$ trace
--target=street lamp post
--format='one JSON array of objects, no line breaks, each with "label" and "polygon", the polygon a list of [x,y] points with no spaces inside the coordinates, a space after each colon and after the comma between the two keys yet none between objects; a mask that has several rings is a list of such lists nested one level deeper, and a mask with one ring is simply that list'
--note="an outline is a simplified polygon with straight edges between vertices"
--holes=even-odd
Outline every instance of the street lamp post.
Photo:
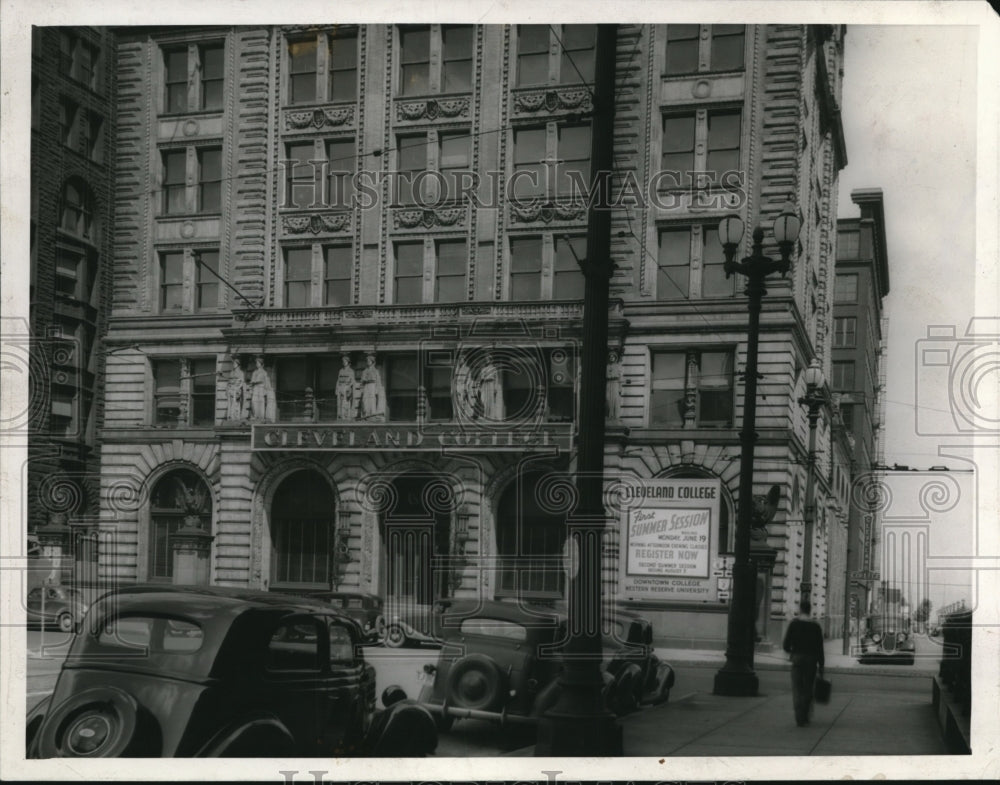
[{"label": "street lamp post", "polygon": [[757,694],[758,680],[753,668],[756,577],[756,569],[750,558],[750,540],[753,505],[752,501],[754,450],[757,435],[755,431],[759,321],[762,299],[766,293],[765,278],[773,272],[786,273],[790,266],[789,258],[801,225],[797,212],[791,204],[786,204],[774,222],[773,231],[781,256],[777,261],[763,254],[763,229],[759,226],[754,229],[752,254],[738,262],[734,259],[744,231],[743,221],[738,216],[728,216],[719,223],[719,237],[725,253],[725,269],[727,277],[736,272],[746,277],[749,318],[746,364],[743,427],[740,435],[741,443],[740,472],[732,595],[728,618],[726,662],[716,674],[714,682],[714,693],[719,695],[752,696]]},{"label": "street lamp post", "polygon": [[812,577],[812,559],[816,504],[814,499],[815,493],[816,433],[820,410],[827,401],[823,389],[824,377],[818,360],[814,359],[805,373],[807,389],[806,395],[799,398],[798,403],[808,408],[809,439],[808,444],[806,490],[805,495],[806,503],[804,519],[804,560],[801,587],[801,600],[811,601]]}]

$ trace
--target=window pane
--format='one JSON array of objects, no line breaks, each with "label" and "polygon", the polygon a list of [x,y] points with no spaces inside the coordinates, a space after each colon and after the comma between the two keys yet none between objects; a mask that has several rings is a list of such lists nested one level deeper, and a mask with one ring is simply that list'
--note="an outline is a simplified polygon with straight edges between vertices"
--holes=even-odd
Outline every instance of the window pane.
[{"label": "window pane", "polygon": [[202,77],[202,90],[201,103],[203,109],[221,109],[223,96],[224,61],[223,57],[224,49],[222,45],[209,45],[200,47],[200,54]]},{"label": "window pane", "polygon": [[355,144],[353,140],[339,140],[328,142],[327,147],[327,158],[329,177],[329,184],[328,205],[333,207],[346,206],[352,206],[352,200],[354,192],[354,181],[353,176],[356,169],[356,155]]},{"label": "window pane", "polygon": [[400,89],[403,94],[415,94],[426,93],[429,87],[430,32],[428,28],[403,29],[400,34],[402,71]]},{"label": "window pane", "polygon": [[593,81],[594,75],[594,59],[596,40],[596,25],[562,25],[561,42],[560,82],[564,84],[582,82],[589,83]]},{"label": "window pane", "polygon": [[330,100],[339,101],[354,101],[357,96],[357,36],[344,37],[334,37],[330,39]]},{"label": "window pane", "polygon": [[518,25],[518,68],[517,83],[521,85],[544,84],[548,79],[548,71],[549,29],[547,25]]},{"label": "window pane", "polygon": [[708,153],[706,163],[706,171],[711,175],[717,175],[729,171],[736,171],[739,167],[740,125],[740,112],[708,114]]},{"label": "window pane", "polygon": [[186,152],[182,150],[163,152],[165,202],[164,207],[167,214],[184,213],[185,206]]},{"label": "window pane", "polygon": [[315,37],[299,41],[290,41],[288,45],[289,53],[290,87],[290,102],[295,103],[312,102],[316,100],[316,63],[317,45]]},{"label": "window pane", "polygon": [[542,246],[542,238],[511,239],[511,269],[516,272],[535,272],[540,273],[541,268]]},{"label": "window pane", "polygon": [[652,354],[652,377],[654,389],[683,389],[685,385],[685,365],[686,355],[682,352],[660,352]]},{"label": "window pane", "polygon": [[315,147],[310,143],[291,144],[287,145],[287,159],[292,162],[286,172],[286,206],[299,208],[312,207],[317,196],[315,180],[317,167],[311,163],[315,156]]},{"label": "window pane", "polygon": [[402,204],[411,204],[415,202],[413,187],[413,182],[417,174],[425,170],[427,162],[427,138],[425,134],[415,136],[399,137],[398,142],[397,169],[398,173],[397,184],[397,201]]},{"label": "window pane", "polygon": [[735,70],[744,68],[744,25],[721,24],[712,26],[711,59],[711,66],[713,70]]},{"label": "window pane", "polygon": [[835,291],[834,296],[835,302],[856,302],[857,298],[857,292],[858,276],[855,274],[843,275],[836,275],[835,282]]},{"label": "window pane", "polygon": [[684,390],[653,390],[650,397],[650,421],[652,425],[657,425],[675,427],[683,424],[684,400]]},{"label": "window pane", "polygon": [[664,184],[678,183],[682,184],[690,181],[690,173],[694,168],[695,120],[694,115],[666,116],[663,123],[663,152],[661,160],[661,170],[674,173],[673,177],[665,180]]},{"label": "window pane", "polygon": [[727,279],[724,267],[725,257],[718,235],[718,230],[716,226],[703,226],[702,231],[703,244],[702,251],[703,266],[702,281],[702,293],[704,297],[719,296],[732,296],[734,292],[735,278],[731,277]]},{"label": "window pane", "polygon": [[215,148],[200,149],[198,154],[200,190],[200,212],[218,212],[221,208],[221,149]]},{"label": "window pane", "polygon": [[468,258],[465,241],[450,241],[437,243],[436,300],[440,302],[455,302],[467,299],[466,282],[466,271]]},{"label": "window pane", "polygon": [[326,305],[337,306],[348,305],[351,301],[351,293],[350,289],[353,261],[352,246],[337,246],[325,248],[324,277],[324,301]]},{"label": "window pane", "polygon": [[688,297],[691,253],[691,232],[689,228],[662,230],[659,236],[659,246],[657,284],[657,297],[662,300],[684,298]]},{"label": "window pane", "polygon": [[168,50],[164,55],[165,62],[166,112],[182,112],[187,110],[188,65],[188,52],[186,47],[180,49]]},{"label": "window pane", "polygon": [[447,92],[468,91],[471,87],[472,55],[472,26],[464,25],[460,26],[446,26],[442,28],[443,54],[442,91]]},{"label": "window pane", "polygon": [[581,198],[586,198],[583,188],[590,185],[590,176],[591,130],[589,126],[567,126],[559,128],[558,156],[562,162],[559,166],[559,179],[557,185],[557,194],[572,194],[575,188]]},{"label": "window pane", "polygon": [[698,70],[698,41],[700,26],[695,24],[680,25],[668,25],[667,30],[666,63],[665,72],[669,74],[678,74],[694,72]]},{"label": "window pane", "polygon": [[586,255],[586,238],[572,238],[568,243],[565,239],[557,238],[555,244],[555,265],[553,283],[553,299],[583,299],[585,286],[585,278],[576,258],[583,260]]},{"label": "window pane", "polygon": [[546,157],[546,133],[544,129],[527,129],[514,132],[514,168],[531,174],[518,175],[514,184],[514,196],[519,197],[528,197],[544,194],[546,185],[545,166],[542,162]]}]

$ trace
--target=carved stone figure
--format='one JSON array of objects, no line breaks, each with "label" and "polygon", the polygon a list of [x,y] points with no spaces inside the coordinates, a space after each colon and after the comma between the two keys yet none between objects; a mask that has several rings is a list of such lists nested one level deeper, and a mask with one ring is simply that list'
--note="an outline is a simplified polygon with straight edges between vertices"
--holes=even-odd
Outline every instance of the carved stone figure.
[{"label": "carved stone figure", "polygon": [[339,372],[336,384],[337,406],[337,419],[343,421],[353,420],[355,416],[355,390],[356,378],[354,370],[351,366],[351,356],[345,353],[342,357],[342,367]]},{"label": "carved stone figure", "polygon": [[463,420],[471,420],[475,413],[475,397],[476,393],[474,381],[464,354],[460,354],[453,377],[454,383],[453,399],[455,408],[456,419]]},{"label": "carved stone figure", "polygon": [[226,419],[232,421],[238,421],[246,419],[249,402],[245,372],[238,357],[233,356],[232,361],[232,368],[227,387],[227,414]]},{"label": "carved stone figure", "polygon": [[256,359],[256,367],[251,375],[250,384],[250,417],[255,420],[266,422],[275,422],[275,397],[268,374],[264,366],[264,357],[259,355]]},{"label": "carved stone figure", "polygon": [[621,403],[621,390],[623,371],[618,352],[612,351],[608,355],[608,361],[606,375],[606,417],[609,422],[615,423],[620,421]]},{"label": "carved stone figure", "polygon": [[492,355],[488,355],[479,373],[478,384],[479,398],[482,414],[485,419],[496,421],[502,421],[505,416],[501,374],[499,369],[494,365]]},{"label": "carved stone figure", "polygon": [[370,353],[366,357],[366,366],[361,375],[361,387],[360,418],[367,420],[385,420],[385,392],[380,373],[375,365],[376,359],[374,354]]}]

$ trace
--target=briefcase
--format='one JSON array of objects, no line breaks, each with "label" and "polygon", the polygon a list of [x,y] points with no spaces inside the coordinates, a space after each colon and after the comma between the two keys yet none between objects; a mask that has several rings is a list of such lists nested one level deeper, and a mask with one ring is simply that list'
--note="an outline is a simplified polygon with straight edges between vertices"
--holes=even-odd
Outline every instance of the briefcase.
[{"label": "briefcase", "polygon": [[832,685],[830,681],[818,676],[815,681],[814,688],[814,696],[817,703],[822,704],[828,703],[830,698]]}]

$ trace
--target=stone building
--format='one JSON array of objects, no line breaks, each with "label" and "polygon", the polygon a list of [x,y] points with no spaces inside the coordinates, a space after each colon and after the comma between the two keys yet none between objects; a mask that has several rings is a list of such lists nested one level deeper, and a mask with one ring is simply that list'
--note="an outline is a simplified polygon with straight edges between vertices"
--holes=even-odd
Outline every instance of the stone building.
[{"label": "stone building", "polygon": [[[87,538],[70,534],[67,524],[83,536],[96,519],[99,506],[99,432],[103,408],[103,357],[99,340],[106,331],[111,302],[109,269],[111,257],[115,120],[114,82],[116,62],[113,34],[101,28],[32,28],[31,99],[30,306],[31,387],[26,496],[27,527],[54,556],[74,554],[80,565],[96,565],[96,550]],[[5,342],[10,337],[5,319]]]},{"label": "stone building", "polygon": [[[190,580],[297,591],[341,585],[420,602],[444,595],[559,597],[572,564],[563,546],[572,479],[587,209],[575,187],[588,180],[595,28],[587,25],[133,28],[118,31],[114,267],[101,473],[104,571],[120,581]],[[649,614],[661,637],[716,642],[725,639],[727,575],[733,544],[747,314],[741,282],[725,276],[716,228],[721,217],[737,211],[749,226],[740,251],[750,252],[750,227],[770,224],[788,199],[799,206],[803,224],[790,275],[769,281],[762,319],[755,491],[779,490],[774,520],[755,539],[761,572],[760,634],[775,641],[797,598],[801,578],[807,431],[803,371],[816,357],[829,375],[837,178],[847,159],[839,117],[843,27],[636,24],[618,26],[614,148],[619,205],[614,209],[605,469],[611,525],[605,544],[605,591]],[[711,498],[687,567],[626,566],[633,489],[674,483]],[[832,493],[826,464],[815,482],[821,501]],[[829,456],[827,427],[818,448]]]}]

